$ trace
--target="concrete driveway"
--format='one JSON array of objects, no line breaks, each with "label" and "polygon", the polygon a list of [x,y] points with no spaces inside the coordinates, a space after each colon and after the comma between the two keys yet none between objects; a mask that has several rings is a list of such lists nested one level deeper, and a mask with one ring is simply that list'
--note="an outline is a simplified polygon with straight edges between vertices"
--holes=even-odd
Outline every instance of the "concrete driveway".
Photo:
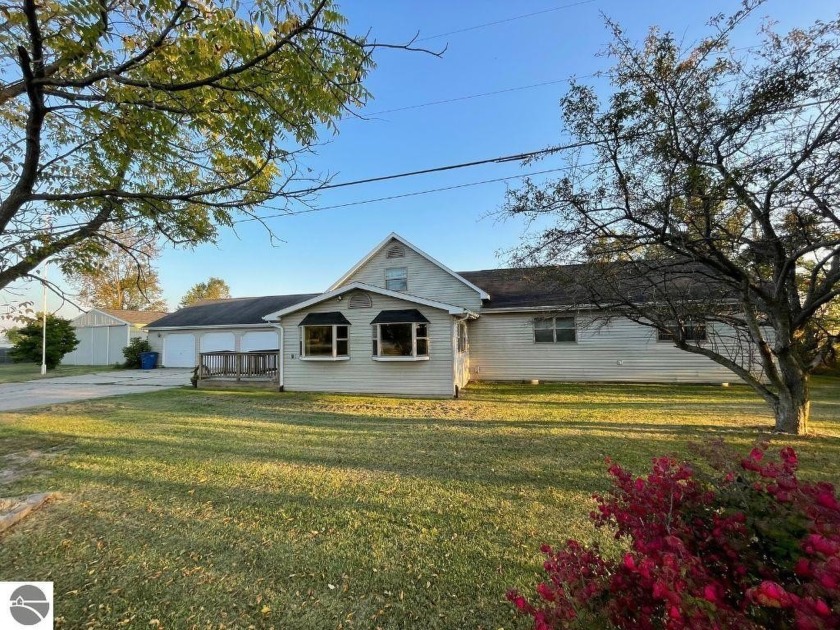
[{"label": "concrete driveway", "polygon": [[192,374],[192,369],[169,368],[149,370],[117,370],[83,375],[41,379],[25,382],[0,384],[0,411],[10,411],[52,404],[78,401],[127,394],[159,391],[189,385]]}]

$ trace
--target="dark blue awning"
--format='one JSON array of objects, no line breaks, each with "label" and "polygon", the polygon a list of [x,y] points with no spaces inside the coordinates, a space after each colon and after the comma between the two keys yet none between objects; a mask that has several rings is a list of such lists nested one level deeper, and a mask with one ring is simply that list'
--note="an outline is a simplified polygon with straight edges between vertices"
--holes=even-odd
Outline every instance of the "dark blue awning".
[{"label": "dark blue awning", "polygon": [[350,325],[350,323],[341,312],[325,312],[321,313],[310,313],[300,322],[299,326],[336,325]]},{"label": "dark blue awning", "polygon": [[406,309],[404,310],[384,310],[379,313],[371,323],[373,324],[408,323],[429,323],[428,319],[416,309]]}]

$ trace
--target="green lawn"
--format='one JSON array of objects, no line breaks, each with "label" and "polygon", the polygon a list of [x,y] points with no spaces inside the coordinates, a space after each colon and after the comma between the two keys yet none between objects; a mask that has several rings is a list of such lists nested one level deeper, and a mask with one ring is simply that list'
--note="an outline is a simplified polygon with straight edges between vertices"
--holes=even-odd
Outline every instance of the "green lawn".
[{"label": "green lawn", "polygon": [[10,364],[0,364],[0,383],[20,382],[44,378],[50,378],[64,376],[74,376],[112,370],[114,366],[70,366],[60,365],[53,369],[47,371],[46,376],[42,377],[40,372],[41,368],[40,364],[30,363],[14,363]]},{"label": "green lawn", "polygon": [[[404,628],[527,628],[503,599],[507,587],[530,589],[539,577],[541,542],[561,542],[570,537],[594,540],[588,521],[592,492],[606,488],[604,456],[643,471],[653,456],[667,453],[690,454],[690,442],[720,437],[745,449],[772,425],[767,408],[743,387],[591,385],[471,385],[458,401],[184,389],[56,406],[46,410],[0,414],[0,455],[50,449],[57,454],[32,461],[26,473],[0,489],[1,496],[57,489],[63,497],[2,536],[0,543],[0,580],[54,580],[59,628]],[[816,381],[812,436],[772,441],[793,444],[800,453],[804,477],[840,480],[840,380],[823,378]]]}]

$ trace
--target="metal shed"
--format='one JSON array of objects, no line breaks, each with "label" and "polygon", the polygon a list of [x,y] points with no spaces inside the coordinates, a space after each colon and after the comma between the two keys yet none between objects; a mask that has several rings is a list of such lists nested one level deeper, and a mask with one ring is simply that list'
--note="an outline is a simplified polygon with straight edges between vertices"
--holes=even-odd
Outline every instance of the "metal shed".
[{"label": "metal shed", "polygon": [[92,309],[71,321],[79,341],[77,348],[62,359],[64,365],[111,365],[124,362],[123,350],[133,338],[147,338],[145,326],[168,313],[153,311],[141,311],[106,309]]}]

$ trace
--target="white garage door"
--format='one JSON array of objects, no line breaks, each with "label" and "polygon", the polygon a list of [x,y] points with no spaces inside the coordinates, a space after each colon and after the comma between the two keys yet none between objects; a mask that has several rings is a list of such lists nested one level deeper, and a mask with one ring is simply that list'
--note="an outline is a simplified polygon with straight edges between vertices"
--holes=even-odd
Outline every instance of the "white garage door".
[{"label": "white garage door", "polygon": [[217,333],[208,333],[201,336],[200,343],[200,352],[231,351],[235,351],[235,338],[233,333],[229,332],[221,332]]},{"label": "white garage door", "polygon": [[195,367],[196,363],[195,342],[195,336],[192,334],[169,334],[164,338],[162,364],[166,367]]},{"label": "white garage door", "polygon": [[243,335],[240,342],[240,351],[245,352],[265,350],[275,350],[279,349],[279,336],[277,332],[248,332]]}]

